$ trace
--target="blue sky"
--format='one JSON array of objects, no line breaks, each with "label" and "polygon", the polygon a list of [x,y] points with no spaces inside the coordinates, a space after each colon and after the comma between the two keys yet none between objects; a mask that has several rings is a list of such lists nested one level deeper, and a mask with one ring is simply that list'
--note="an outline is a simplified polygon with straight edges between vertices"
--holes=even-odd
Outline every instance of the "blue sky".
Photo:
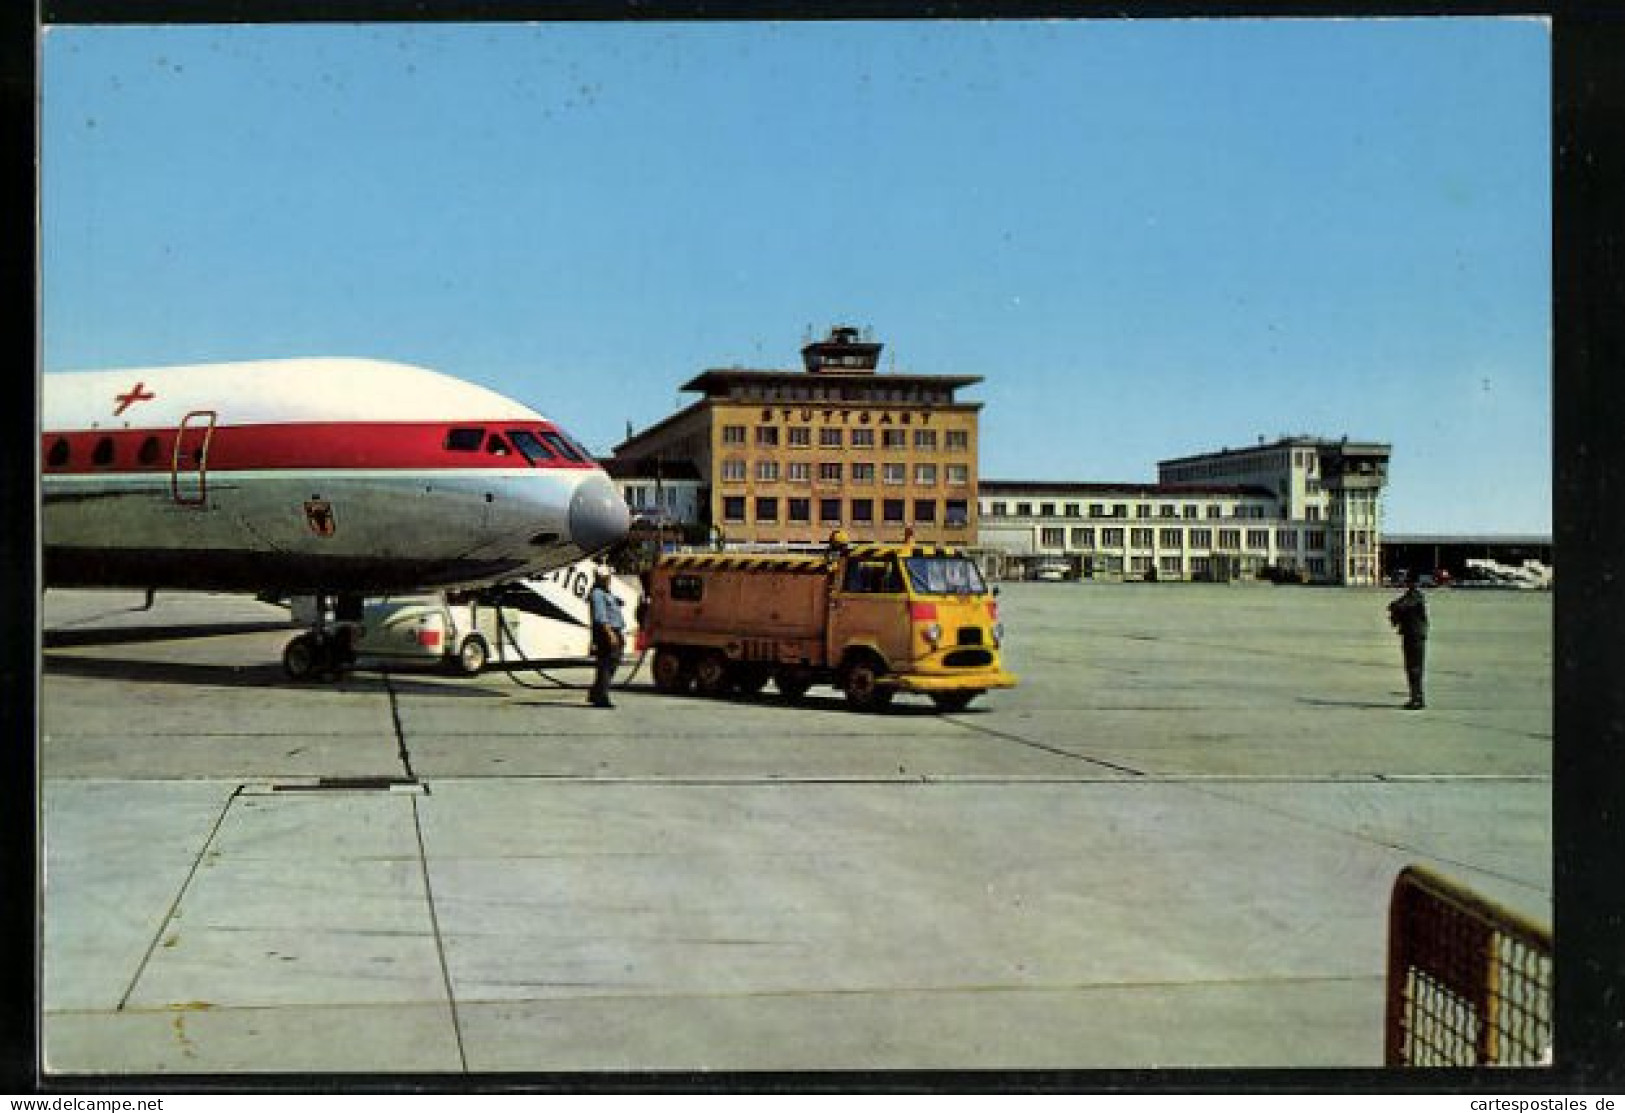
[{"label": "blue sky", "polygon": [[708,366],[799,366],[799,345],[837,322],[871,328],[897,371],[982,375],[982,475],[999,479],[1154,480],[1155,461],[1293,432],[1391,442],[1388,531],[1550,531],[1551,242],[1549,28],[1540,20],[1427,20],[358,25],[50,28],[42,47],[42,355],[46,371],[298,355],[363,355],[427,365],[501,390],[556,418],[599,453],[693,399],[677,388]]}]

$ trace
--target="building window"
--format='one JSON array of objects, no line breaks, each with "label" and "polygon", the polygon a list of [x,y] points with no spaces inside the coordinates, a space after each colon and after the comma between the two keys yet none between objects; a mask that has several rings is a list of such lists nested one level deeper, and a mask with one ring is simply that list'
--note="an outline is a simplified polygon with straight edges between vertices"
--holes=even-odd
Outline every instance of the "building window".
[{"label": "building window", "polygon": [[914,437],[914,446],[917,450],[936,451],[938,440],[936,430],[916,430]]},{"label": "building window", "polygon": [[883,520],[889,524],[901,524],[905,519],[906,499],[884,499],[883,504]]},{"label": "building window", "polygon": [[810,522],[810,499],[803,497],[792,497],[787,500],[788,506],[788,522],[805,524]]},{"label": "building window", "polygon": [[932,499],[917,499],[914,503],[914,518],[917,523],[935,523],[937,503]]},{"label": "building window", "polygon": [[1122,548],[1124,540],[1124,530],[1120,528],[1106,528],[1101,531],[1103,546],[1109,548]]},{"label": "building window", "polygon": [[721,476],[724,482],[743,482],[746,478],[746,463],[743,459],[731,458],[723,461]]},{"label": "building window", "polygon": [[1321,511],[1319,506],[1309,506],[1305,508],[1305,520],[1313,522],[1317,522],[1321,520]]},{"label": "building window", "polygon": [[1103,504],[1090,504],[1088,510],[1088,517],[1093,518],[1100,518],[1105,516]]},{"label": "building window", "polygon": [[866,498],[852,499],[851,506],[852,521],[856,524],[873,524],[873,500]]},{"label": "building window", "polygon": [[1218,530],[1218,546],[1220,550],[1237,550],[1240,546],[1240,529],[1226,528]]},{"label": "building window", "polygon": [[968,430],[949,430],[945,432],[944,439],[945,448],[949,450],[967,450],[969,446]]},{"label": "building window", "polygon": [[1128,517],[1127,510],[1127,504],[1119,503],[1113,505],[1111,517],[1123,519]]},{"label": "building window", "polygon": [[804,426],[797,426],[787,429],[787,444],[793,448],[807,448],[811,446],[811,428]]},{"label": "building window", "polygon": [[1161,518],[1174,518],[1178,516],[1178,511],[1176,507],[1171,504],[1163,504],[1158,507],[1158,516]]},{"label": "building window", "polygon": [[819,502],[820,521],[824,523],[838,523],[842,520],[841,513],[841,500],[837,498],[821,498]]},{"label": "building window", "polygon": [[1160,532],[1160,543],[1162,548],[1180,548],[1182,544],[1183,532],[1180,528],[1162,528]]},{"label": "building window", "polygon": [[853,463],[851,467],[851,479],[854,484],[872,485],[875,480],[875,465],[871,463]]},{"label": "building window", "polygon": [[918,464],[915,469],[915,485],[920,486],[935,486],[937,482],[937,466],[933,464]]},{"label": "building window", "polygon": [[722,429],[722,443],[726,445],[742,445],[746,443],[746,428],[742,425],[725,425]]},{"label": "building window", "polygon": [[757,497],[756,502],[756,521],[761,522],[776,522],[778,518],[778,499],[774,497]]},{"label": "building window", "polygon": [[1298,532],[1294,529],[1278,529],[1276,533],[1276,545],[1279,550],[1296,550],[1298,541]]},{"label": "building window", "polygon": [[990,516],[997,517],[1004,517],[1006,514],[1006,503],[1002,501],[995,501],[990,504],[989,512]]},{"label": "building window", "polygon": [[1206,517],[1209,519],[1217,519],[1222,517],[1222,508],[1216,504],[1210,504],[1206,509]]},{"label": "building window", "polygon": [[759,460],[756,467],[756,477],[758,481],[767,482],[777,481],[779,477],[779,465],[777,461],[771,460]]},{"label": "building window", "polygon": [[1135,510],[1135,517],[1138,519],[1144,519],[1152,517],[1152,508],[1151,504],[1141,503],[1136,505]]},{"label": "building window", "polygon": [[1071,530],[1072,544],[1074,548],[1092,549],[1094,545],[1094,529],[1090,527],[1078,527]]},{"label": "building window", "polygon": [[1324,550],[1326,547],[1326,535],[1324,531],[1313,530],[1307,531],[1306,540],[1306,548],[1313,550]]},{"label": "building window", "polygon": [[1050,502],[1040,503],[1039,516],[1044,517],[1051,517],[1055,516],[1055,504]]},{"label": "building window", "polygon": [[1198,549],[1211,549],[1213,534],[1211,528],[1193,528],[1190,534],[1190,542],[1192,547]]},{"label": "building window", "polygon": [[726,496],[723,500],[723,519],[728,522],[743,522],[745,518],[745,498],[741,496]]},{"label": "building window", "polygon": [[967,465],[950,464],[946,466],[946,478],[949,486],[969,486],[969,470]]},{"label": "building window", "polygon": [[875,442],[873,429],[852,429],[850,442],[853,447],[873,447]]},{"label": "building window", "polygon": [[1182,558],[1178,556],[1163,556],[1160,560],[1160,571],[1162,576],[1166,578],[1182,578]]},{"label": "building window", "polygon": [[843,443],[843,430],[839,428],[822,428],[819,432],[819,447],[834,448],[841,448]]},{"label": "building window", "polygon": [[1029,502],[1018,502],[1015,507],[1015,515],[1019,517],[1032,517],[1032,504]]},{"label": "building window", "polygon": [[1182,508],[1183,517],[1188,520],[1195,519],[1199,517],[1199,509],[1197,505],[1193,504],[1185,504]]},{"label": "building window", "polygon": [[887,450],[903,450],[907,448],[907,431],[899,429],[884,429],[882,433],[882,447]]},{"label": "building window", "polygon": [[805,461],[790,462],[787,466],[787,478],[790,482],[799,483],[808,483],[811,479],[811,464]]},{"label": "building window", "polygon": [[757,426],[756,431],[756,445],[760,447],[776,447],[779,443],[779,429],[774,426]]},{"label": "building window", "polygon": [[968,501],[963,499],[948,499],[946,503],[946,524],[951,527],[966,527],[968,523]]},{"label": "building window", "polygon": [[1249,550],[1258,551],[1267,551],[1269,544],[1269,529],[1248,529],[1247,534],[1247,546]]},{"label": "building window", "polygon": [[906,483],[907,473],[906,465],[889,463],[883,466],[883,483],[890,485],[901,485]]},{"label": "building window", "polygon": [[1065,545],[1065,529],[1060,527],[1045,527],[1040,530],[1040,547],[1051,549],[1062,549]]},{"label": "building window", "polygon": [[1143,576],[1151,570],[1153,566],[1153,558],[1149,556],[1133,556],[1131,559],[1131,570],[1133,574]]},{"label": "building window", "polygon": [[1130,533],[1131,545],[1136,548],[1152,548],[1154,531],[1148,528],[1134,528]]},{"label": "building window", "polygon": [[1077,518],[1081,517],[1081,504],[1077,503],[1066,503],[1064,509],[1064,515],[1069,518]]},{"label": "building window", "polygon": [[829,483],[840,483],[842,478],[842,465],[838,462],[820,462],[819,467],[819,481]]}]

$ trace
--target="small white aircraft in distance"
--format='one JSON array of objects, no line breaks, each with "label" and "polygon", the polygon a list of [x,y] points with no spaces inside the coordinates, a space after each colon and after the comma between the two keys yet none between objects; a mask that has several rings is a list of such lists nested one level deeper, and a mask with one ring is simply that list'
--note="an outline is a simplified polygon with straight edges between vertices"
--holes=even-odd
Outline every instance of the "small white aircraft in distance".
[{"label": "small white aircraft in distance", "polygon": [[[318,596],[317,619],[283,654],[288,674],[300,679],[350,659],[347,620],[359,620],[364,596],[433,589],[474,587],[541,573],[595,555],[625,536],[630,514],[609,478],[586,449],[543,415],[494,391],[433,371],[394,362],[343,358],[307,358],[121,370],[46,373],[43,377],[41,470],[43,569],[46,587],[141,588],[195,590]],[[334,600],[338,627],[325,625],[326,600]]]}]

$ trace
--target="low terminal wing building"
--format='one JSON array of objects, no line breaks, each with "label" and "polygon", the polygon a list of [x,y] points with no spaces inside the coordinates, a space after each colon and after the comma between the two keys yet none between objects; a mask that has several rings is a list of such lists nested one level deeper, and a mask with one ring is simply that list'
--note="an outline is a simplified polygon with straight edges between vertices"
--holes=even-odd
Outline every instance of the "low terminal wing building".
[{"label": "low terminal wing building", "polygon": [[993,574],[1029,576],[1059,572],[1068,578],[1222,581],[1256,577],[1355,585],[1381,582],[1380,498],[1391,450],[1387,444],[1293,436],[1243,449],[1227,449],[1159,462],[1155,484],[1046,481],[983,480],[978,493],[981,524],[978,543]]}]

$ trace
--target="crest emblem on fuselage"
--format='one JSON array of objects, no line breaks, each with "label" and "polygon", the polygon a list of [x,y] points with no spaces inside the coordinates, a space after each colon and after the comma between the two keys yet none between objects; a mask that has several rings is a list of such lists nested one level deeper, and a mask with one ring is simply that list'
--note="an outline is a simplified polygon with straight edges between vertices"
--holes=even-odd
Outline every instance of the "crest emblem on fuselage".
[{"label": "crest emblem on fuselage", "polygon": [[334,535],[336,528],[336,522],[331,503],[324,499],[313,499],[303,502],[307,525],[316,536],[326,538]]}]

